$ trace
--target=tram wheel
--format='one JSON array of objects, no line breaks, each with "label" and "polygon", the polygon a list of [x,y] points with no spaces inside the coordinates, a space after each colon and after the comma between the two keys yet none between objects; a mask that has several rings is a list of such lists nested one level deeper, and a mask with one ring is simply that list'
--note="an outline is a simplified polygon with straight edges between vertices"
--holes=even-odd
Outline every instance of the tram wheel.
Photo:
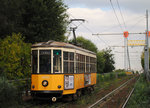
[{"label": "tram wheel", "polygon": [[73,102],[74,101],[76,101],[78,97],[76,93],[72,95]]},{"label": "tram wheel", "polygon": [[77,92],[77,96],[80,97],[81,97],[82,93],[81,90],[78,90]]},{"label": "tram wheel", "polygon": [[91,94],[93,92],[93,88],[92,87],[88,87],[88,94]]}]

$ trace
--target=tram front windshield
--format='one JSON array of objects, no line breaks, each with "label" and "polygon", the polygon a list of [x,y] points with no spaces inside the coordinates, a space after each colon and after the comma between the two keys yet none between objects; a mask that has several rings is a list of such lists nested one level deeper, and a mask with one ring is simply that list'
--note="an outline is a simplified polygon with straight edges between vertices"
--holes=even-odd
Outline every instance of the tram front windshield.
[{"label": "tram front windshield", "polygon": [[61,73],[61,50],[53,50],[53,73]]},{"label": "tram front windshield", "polygon": [[[41,74],[50,74],[52,73],[51,70],[52,62],[51,64],[51,59],[53,59],[53,73],[57,73],[61,73],[62,70],[61,69],[62,66],[61,61],[61,50],[53,50],[53,58],[51,58],[51,50],[38,50],[40,51],[36,50],[32,50],[32,73],[34,74],[38,74],[36,73]],[[39,65],[38,63],[39,60]],[[39,54],[39,58],[38,56]]]},{"label": "tram front windshield", "polygon": [[47,74],[51,73],[51,50],[40,50],[39,53],[39,73],[42,74]]}]

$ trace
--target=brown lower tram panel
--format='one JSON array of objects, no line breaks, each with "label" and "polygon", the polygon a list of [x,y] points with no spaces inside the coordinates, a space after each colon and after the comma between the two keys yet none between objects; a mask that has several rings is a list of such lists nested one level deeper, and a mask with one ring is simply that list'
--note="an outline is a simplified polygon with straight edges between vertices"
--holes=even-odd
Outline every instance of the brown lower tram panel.
[{"label": "brown lower tram panel", "polygon": [[115,94],[114,95],[114,96],[110,98],[105,102],[100,105],[99,104],[99,108],[121,108],[123,104],[126,100],[129,94],[129,93],[132,89],[136,81],[136,79],[135,79],[130,82],[132,83],[127,84],[129,85],[125,87],[119,91]]}]

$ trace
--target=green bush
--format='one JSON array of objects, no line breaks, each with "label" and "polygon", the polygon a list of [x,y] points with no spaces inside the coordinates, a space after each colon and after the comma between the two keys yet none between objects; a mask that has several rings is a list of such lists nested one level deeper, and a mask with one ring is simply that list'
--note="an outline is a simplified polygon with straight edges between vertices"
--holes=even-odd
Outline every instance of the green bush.
[{"label": "green bush", "polygon": [[125,72],[120,72],[119,74],[118,72],[118,77],[122,77],[127,75],[126,74]]},{"label": "green bush", "polygon": [[109,81],[115,79],[117,75],[118,77],[118,78],[126,76],[126,73],[121,71],[122,72],[112,72],[104,74],[97,74],[97,84],[99,84],[101,82]]},{"label": "green bush", "polygon": [[15,107],[17,103],[18,105],[19,96],[18,98],[17,89],[14,85],[13,87],[13,84],[8,82],[9,81],[4,78],[5,77],[0,77],[0,106],[3,106],[3,108],[13,107],[15,104]]},{"label": "green bush", "polygon": [[4,39],[2,40],[0,40],[0,75],[2,75],[6,77],[10,80],[15,79],[22,79],[30,76],[30,51],[31,53],[30,48],[31,44],[25,43],[24,44],[24,39],[19,32],[19,34],[14,34],[13,32],[12,36],[8,36]]}]

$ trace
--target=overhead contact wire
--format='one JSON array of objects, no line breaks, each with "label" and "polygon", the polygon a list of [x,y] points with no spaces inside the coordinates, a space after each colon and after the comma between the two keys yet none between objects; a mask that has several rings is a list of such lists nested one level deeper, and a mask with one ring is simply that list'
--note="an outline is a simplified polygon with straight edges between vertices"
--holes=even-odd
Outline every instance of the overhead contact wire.
[{"label": "overhead contact wire", "polygon": [[[82,24],[82,26],[86,29],[92,34],[93,34],[93,31],[89,29],[89,28]],[[109,47],[110,47],[103,39],[98,36],[97,36],[99,39]],[[68,13],[74,18],[75,18],[72,14]],[[80,24],[82,23],[80,22],[79,22]]]},{"label": "overhead contact wire", "polygon": [[123,29],[120,22],[116,12],[114,7],[112,1],[110,0],[110,3],[115,15],[120,27],[123,32]]},{"label": "overhead contact wire", "polygon": [[127,29],[123,15],[119,4],[118,0],[116,0],[117,2],[118,7],[120,11],[121,16],[124,24],[125,29]]}]

